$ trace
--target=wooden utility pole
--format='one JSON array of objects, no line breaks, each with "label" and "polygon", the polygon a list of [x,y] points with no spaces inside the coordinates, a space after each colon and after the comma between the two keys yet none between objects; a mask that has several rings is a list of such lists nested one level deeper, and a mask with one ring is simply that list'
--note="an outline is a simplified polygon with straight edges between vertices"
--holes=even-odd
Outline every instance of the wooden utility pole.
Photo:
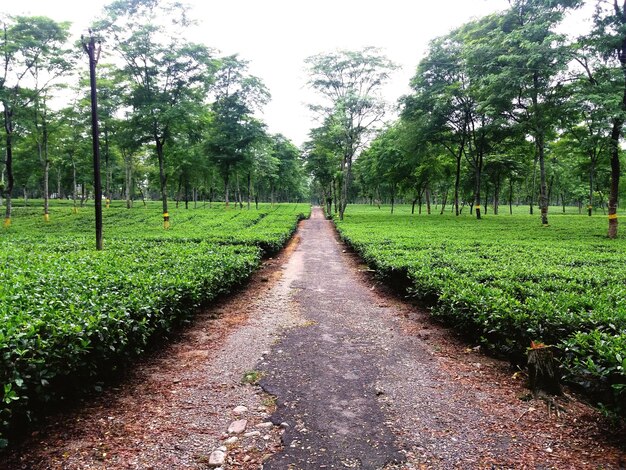
[{"label": "wooden utility pole", "polygon": [[100,56],[101,48],[100,40],[96,43],[92,30],[89,31],[90,36],[88,42],[82,37],[83,48],[89,57],[90,83],[91,92],[90,96],[91,100],[92,143],[93,147],[94,185],[95,218],[96,234],[96,250],[103,250],[102,227],[102,193],[100,169],[99,130],[97,106],[96,79],[96,66]]}]

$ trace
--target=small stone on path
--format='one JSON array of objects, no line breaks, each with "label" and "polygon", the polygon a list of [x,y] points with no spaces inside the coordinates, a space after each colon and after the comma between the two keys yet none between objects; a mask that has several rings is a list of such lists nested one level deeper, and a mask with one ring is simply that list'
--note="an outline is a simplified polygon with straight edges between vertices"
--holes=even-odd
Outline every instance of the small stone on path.
[{"label": "small stone on path", "polygon": [[233,411],[235,414],[240,415],[246,413],[248,410],[249,409],[245,406],[244,406],[241,405],[234,408]]},{"label": "small stone on path", "polygon": [[273,423],[271,422],[263,422],[258,424],[254,427],[259,428],[271,428],[273,427]]},{"label": "small stone on path", "polygon": [[252,432],[245,433],[244,436],[245,437],[257,437],[261,435],[260,431],[250,431]]},{"label": "small stone on path", "polygon": [[225,440],[224,443],[227,445],[231,445],[237,443],[239,440],[239,438],[235,436],[232,436]]},{"label": "small stone on path", "polygon": [[237,420],[232,422],[229,427],[228,429],[228,433],[231,434],[240,434],[244,432],[247,426],[247,420],[245,419],[240,419],[242,420]]},{"label": "small stone on path", "polygon": [[220,450],[214,450],[210,455],[208,465],[214,467],[218,467],[224,464],[225,463],[226,453]]}]

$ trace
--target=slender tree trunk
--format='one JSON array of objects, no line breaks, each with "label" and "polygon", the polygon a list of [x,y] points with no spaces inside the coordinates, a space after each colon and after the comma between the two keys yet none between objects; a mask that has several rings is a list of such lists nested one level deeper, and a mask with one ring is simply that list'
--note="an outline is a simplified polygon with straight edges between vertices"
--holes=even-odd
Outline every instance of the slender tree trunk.
[{"label": "slender tree trunk", "polygon": [[428,186],[426,186],[425,193],[426,202],[427,212],[428,215],[431,215],[431,195],[430,190]]},{"label": "slender tree trunk", "polygon": [[[613,121],[610,143],[610,157],[611,173],[610,188],[608,206],[608,217],[609,221],[608,232],[608,238],[613,239],[617,238],[618,228],[618,224],[617,207],[619,192],[620,164],[619,154],[620,152],[620,141],[624,120],[616,117]],[[625,85],[624,98],[624,105],[626,108],[626,87]]]},{"label": "slender tree trunk", "polygon": [[588,215],[590,218],[593,214],[593,189],[594,181],[595,163],[595,159],[593,155],[591,155],[591,163],[589,175],[589,193],[588,208],[587,206],[588,211]]},{"label": "slender tree trunk", "polygon": [[[617,209],[619,193],[620,163],[619,157],[620,149],[620,140],[624,123],[624,119],[621,116],[613,119],[610,143],[610,153],[611,175],[610,190],[608,204],[608,216],[609,222],[608,233],[608,237],[612,239],[617,238],[618,228],[618,222]],[[623,86],[621,107],[622,111],[626,111],[626,36],[624,36],[618,51],[623,80],[622,85]],[[621,10],[620,14],[620,18],[622,25],[626,22],[626,11]],[[615,4],[617,9],[617,1]]]},{"label": "slender tree trunk", "polygon": [[513,196],[513,181],[511,177],[509,180],[509,205],[510,215],[512,215],[513,210],[512,212],[513,200],[512,202]]},{"label": "slender tree trunk", "polygon": [[538,159],[540,171],[540,198],[539,202],[541,215],[541,222],[543,226],[548,225],[548,209],[549,201],[545,163],[545,138],[538,96],[539,82],[538,72],[535,71],[533,75],[533,92],[532,101],[535,108],[536,120],[535,127],[535,138],[536,154]]},{"label": "slender tree trunk", "polygon": [[481,187],[482,165],[482,156],[479,152],[478,160],[475,167],[475,189],[474,200],[475,204],[473,208],[475,211],[476,219],[481,220],[481,208],[480,204],[481,198]]},{"label": "slender tree trunk", "polygon": [[112,169],[110,163],[110,156],[109,133],[108,125],[104,125],[104,142],[105,164],[105,186],[106,200],[107,208],[109,207],[110,201],[112,198],[111,182],[112,178]]},{"label": "slender tree trunk", "polygon": [[537,147],[540,171],[540,199],[541,221],[542,225],[548,225],[548,204],[549,204],[547,183],[544,154],[545,148],[543,135],[541,134],[537,140]]},{"label": "slender tree trunk", "polygon": [[78,193],[77,189],[77,178],[76,165],[75,160],[74,162],[72,158],[72,176],[73,192],[72,196],[73,202],[73,212],[75,215],[78,211],[77,206]]},{"label": "slender tree trunk", "polygon": [[532,186],[530,195],[529,200],[530,198],[530,206],[529,211],[530,215],[534,215],[534,200],[536,189],[536,173],[538,158],[536,154],[534,161],[533,170],[532,182]]},{"label": "slender tree trunk", "polygon": [[43,163],[44,177],[43,185],[44,207],[44,220],[49,223],[49,161],[46,157]]},{"label": "slender tree trunk", "polygon": [[415,211],[415,206],[417,202],[417,198],[413,198],[412,203],[411,214],[414,215]]},{"label": "slender tree trunk", "polygon": [[177,210],[179,207],[180,200],[182,199],[183,176],[182,172],[179,176],[177,189],[175,193],[175,206]]},{"label": "slender tree trunk", "polygon": [[57,195],[57,199],[63,199],[62,191],[61,182],[62,177],[60,168],[58,169],[57,170],[57,189],[56,193]]},{"label": "slender tree trunk", "polygon": [[189,210],[189,182],[188,178],[185,178],[184,185],[184,191],[185,205],[185,209]]},{"label": "slender tree trunk", "polygon": [[243,209],[243,202],[241,189],[240,186],[239,175],[237,172],[236,177],[236,188],[237,202],[238,200],[240,210]]},{"label": "slender tree trunk", "polygon": [[395,185],[392,185],[391,198],[391,214],[395,213],[394,212],[395,198]]},{"label": "slender tree trunk", "polygon": [[43,139],[42,138],[43,152],[42,156],[43,160],[44,180],[43,190],[44,194],[44,218],[45,222],[49,222],[49,176],[50,162],[49,157],[48,134],[47,121],[46,123],[45,99],[44,101],[44,108],[42,117],[42,121]]},{"label": "slender tree trunk", "polygon": [[462,148],[457,156],[456,163],[455,181],[454,192],[454,203],[455,213],[457,216],[460,214],[459,209],[459,194],[460,180],[461,168]]},{"label": "slender tree trunk", "polygon": [[13,112],[10,108],[8,102],[4,101],[3,103],[4,111],[4,124],[6,135],[6,158],[5,165],[7,180],[4,190],[4,195],[6,203],[4,225],[7,229],[11,225],[12,207],[12,195],[14,184],[14,179],[12,161],[12,150],[13,124],[12,120]]},{"label": "slender tree trunk", "polygon": [[247,209],[250,210],[252,193],[251,174],[250,170],[249,172],[248,170],[247,179],[247,193],[248,191],[247,198]]},{"label": "slender tree trunk", "polygon": [[440,215],[442,215],[444,214],[447,203],[448,195],[448,188],[446,188],[442,200],[442,206],[441,208]]},{"label": "slender tree trunk", "polygon": [[125,155],[124,161],[125,163],[125,187],[126,205],[127,209],[132,209],[132,161],[129,155]]},{"label": "slender tree trunk", "polygon": [[485,200],[484,209],[484,214],[487,215],[488,204],[489,196],[489,186],[487,183],[486,188]]},{"label": "slender tree trunk", "polygon": [[224,184],[225,204],[225,208],[228,209],[229,207],[229,178],[228,173],[227,173],[224,178]]},{"label": "slender tree trunk", "polygon": [[168,229],[170,226],[170,217],[168,211],[167,188],[167,177],[165,172],[164,163],[164,139],[159,138],[155,134],[156,147],[159,166],[160,184],[161,193],[162,201],[163,219],[164,223],[164,229]]},{"label": "slender tree trunk", "polygon": [[494,190],[493,205],[493,211],[494,215],[498,215],[499,211],[499,204],[501,187],[501,183],[500,176],[496,175]]}]

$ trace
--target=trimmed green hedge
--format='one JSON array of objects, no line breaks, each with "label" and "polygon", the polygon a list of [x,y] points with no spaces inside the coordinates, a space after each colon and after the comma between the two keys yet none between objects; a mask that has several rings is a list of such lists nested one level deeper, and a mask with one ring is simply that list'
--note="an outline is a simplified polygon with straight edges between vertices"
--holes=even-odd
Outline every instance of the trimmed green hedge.
[{"label": "trimmed green hedge", "polygon": [[156,335],[164,334],[189,317],[200,307],[245,281],[258,266],[262,255],[275,252],[289,239],[300,219],[309,215],[310,207],[303,205],[280,205],[256,210],[191,209],[171,212],[173,223],[169,231],[162,230],[159,209],[105,209],[105,250],[97,253],[93,247],[91,210],[72,215],[70,208],[53,208],[50,223],[43,222],[40,209],[17,208],[12,228],[1,229],[0,252],[0,446],[7,444],[7,433],[13,425],[35,417],[34,413],[44,403],[86,386],[143,352]]},{"label": "trimmed green hedge", "polygon": [[396,215],[370,207],[351,206],[344,221],[335,221],[341,235],[384,279],[398,284],[408,295],[428,301],[432,306],[432,314],[488,347],[519,361],[523,358],[531,340],[558,346],[560,350],[563,370],[568,380],[582,385],[624,410],[626,375],[626,239],[611,240],[605,239],[606,219],[602,217],[552,215],[552,227],[541,227],[537,218],[524,215],[488,216],[480,221],[468,216],[455,217],[451,215],[409,216],[406,208],[396,209]]}]

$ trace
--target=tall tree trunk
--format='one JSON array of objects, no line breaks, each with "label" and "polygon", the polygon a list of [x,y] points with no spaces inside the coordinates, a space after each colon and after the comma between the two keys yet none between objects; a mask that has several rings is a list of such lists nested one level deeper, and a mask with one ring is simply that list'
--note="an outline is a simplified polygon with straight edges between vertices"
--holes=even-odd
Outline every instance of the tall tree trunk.
[{"label": "tall tree trunk", "polygon": [[481,198],[481,188],[482,166],[482,162],[483,158],[481,153],[479,152],[478,160],[475,166],[475,187],[474,202],[475,204],[473,208],[475,211],[476,219],[481,220],[481,208],[480,204]]},{"label": "tall tree trunk", "polygon": [[156,147],[159,166],[160,184],[162,202],[163,220],[163,225],[164,229],[168,229],[170,226],[170,217],[168,211],[167,188],[167,177],[165,172],[164,163],[164,140],[155,135]]},{"label": "tall tree trunk", "polygon": [[395,185],[392,185],[391,196],[391,214],[395,213],[394,212],[395,198]]},{"label": "tall tree trunk", "polygon": [[[618,228],[618,222],[617,209],[619,193],[620,163],[619,157],[620,149],[620,140],[624,123],[624,119],[621,116],[613,119],[610,143],[610,152],[611,174],[610,190],[608,204],[608,216],[609,222],[608,233],[608,237],[612,239],[617,238]],[[618,52],[623,81],[622,84],[622,95],[621,108],[622,112],[626,111],[626,34],[622,39]],[[620,12],[615,1],[615,7],[620,17],[620,22],[623,27],[626,22],[626,5]]]},{"label": "tall tree trunk", "polygon": [[425,193],[426,202],[427,212],[428,215],[431,215],[431,194],[430,190],[428,186],[426,186]]},{"label": "tall tree trunk", "polygon": [[331,217],[332,206],[333,196],[332,198],[333,190],[333,183],[331,179],[328,190],[329,191],[327,195],[326,194],[327,217]]},{"label": "tall tree trunk", "polygon": [[415,211],[415,206],[417,202],[417,196],[415,199],[414,197],[412,201],[411,214],[414,215]]},{"label": "tall tree trunk", "polygon": [[494,188],[493,207],[493,211],[494,215],[498,215],[499,211],[499,205],[501,186],[501,182],[498,174],[496,178]]},{"label": "tall tree trunk", "polygon": [[509,180],[509,205],[510,215],[512,215],[512,209],[513,201],[512,203],[513,193],[513,181],[511,177]]},{"label": "tall tree trunk", "polygon": [[535,126],[535,138],[536,154],[538,159],[540,171],[540,199],[539,203],[540,207],[542,225],[548,225],[548,209],[549,201],[545,163],[545,136],[538,96],[539,82],[539,76],[536,70],[533,75],[533,92],[532,101],[535,108],[536,119]]},{"label": "tall tree trunk", "polygon": [[132,161],[129,155],[125,155],[124,161],[125,163],[125,186],[126,206],[129,210],[132,206]]},{"label": "tall tree trunk", "polygon": [[489,196],[489,186],[487,183],[486,188],[486,190],[484,208],[484,214],[487,215],[488,204]]},{"label": "tall tree trunk", "polygon": [[106,205],[108,209],[112,196],[111,191],[111,178],[112,172],[110,164],[110,155],[109,136],[108,127],[105,123],[104,130],[104,139],[105,173],[105,191]]},{"label": "tall tree trunk", "polygon": [[248,170],[247,179],[247,209],[250,210],[252,193],[251,174],[250,170],[249,172]]},{"label": "tall tree trunk", "polygon": [[57,199],[63,199],[61,181],[62,177],[60,168],[58,168],[57,171],[57,189],[56,193],[57,195]]},{"label": "tall tree trunk", "polygon": [[459,209],[459,190],[460,184],[461,164],[462,154],[463,150],[461,149],[456,159],[455,185],[454,188],[454,205],[456,217],[460,214]]},{"label": "tall tree trunk", "polygon": [[12,194],[14,186],[14,179],[12,161],[12,150],[13,124],[12,120],[13,112],[10,108],[8,102],[3,101],[4,113],[4,124],[6,135],[6,158],[5,165],[7,180],[4,190],[4,195],[6,203],[4,225],[7,229],[11,225],[12,207]]},{"label": "tall tree trunk", "polygon": [[43,185],[44,207],[44,218],[45,222],[49,222],[49,159],[45,158],[43,165],[44,174]]},{"label": "tall tree trunk", "polygon": [[229,176],[227,172],[224,178],[224,184],[225,204],[225,208],[228,209],[229,207]]},{"label": "tall tree trunk", "polygon": [[242,208],[243,210],[243,205],[242,194],[240,186],[239,178],[239,174],[237,172],[236,177],[236,197],[239,204],[240,211]]},{"label": "tall tree trunk", "polygon": [[49,222],[49,176],[50,162],[49,158],[48,135],[48,131],[46,119],[45,102],[44,100],[44,108],[42,118],[43,141],[42,139],[43,151],[42,157],[43,159],[44,181],[43,180],[44,204],[44,218],[45,222]]},{"label": "tall tree trunk", "polygon": [[[610,189],[608,205],[608,217],[609,221],[608,232],[608,238],[613,239],[617,237],[618,229],[618,224],[617,207],[619,192],[620,164],[619,154],[620,152],[620,139],[622,128],[624,124],[624,120],[620,118],[615,118],[613,122],[610,141],[610,156],[611,172]],[[624,98],[624,104],[626,108],[626,87],[625,85]]]},{"label": "tall tree trunk", "polygon": [[536,154],[535,156],[533,168],[532,185],[531,192],[529,197],[530,201],[529,214],[532,215],[534,214],[534,199],[536,191],[536,173],[538,158]]},{"label": "tall tree trunk", "polygon": [[188,178],[185,177],[184,182],[184,191],[185,205],[185,209],[189,209],[189,182]]},{"label": "tall tree trunk", "polygon": [[448,195],[448,188],[446,188],[442,200],[442,205],[440,213],[440,215],[442,215],[444,214],[447,203]]},{"label": "tall tree trunk", "polygon": [[75,214],[78,212],[77,205],[78,194],[76,165],[75,161],[72,158],[72,177],[73,191],[72,195],[73,203],[73,213]]},{"label": "tall tree trunk", "polygon": [[175,206],[177,210],[179,207],[180,200],[182,199],[183,176],[182,171],[179,176],[177,189],[175,193]]},{"label": "tall tree trunk", "polygon": [[594,182],[595,162],[596,160],[592,153],[591,158],[591,162],[589,176],[589,193],[588,208],[587,206],[588,211],[588,215],[590,218],[593,214],[593,188]]}]

